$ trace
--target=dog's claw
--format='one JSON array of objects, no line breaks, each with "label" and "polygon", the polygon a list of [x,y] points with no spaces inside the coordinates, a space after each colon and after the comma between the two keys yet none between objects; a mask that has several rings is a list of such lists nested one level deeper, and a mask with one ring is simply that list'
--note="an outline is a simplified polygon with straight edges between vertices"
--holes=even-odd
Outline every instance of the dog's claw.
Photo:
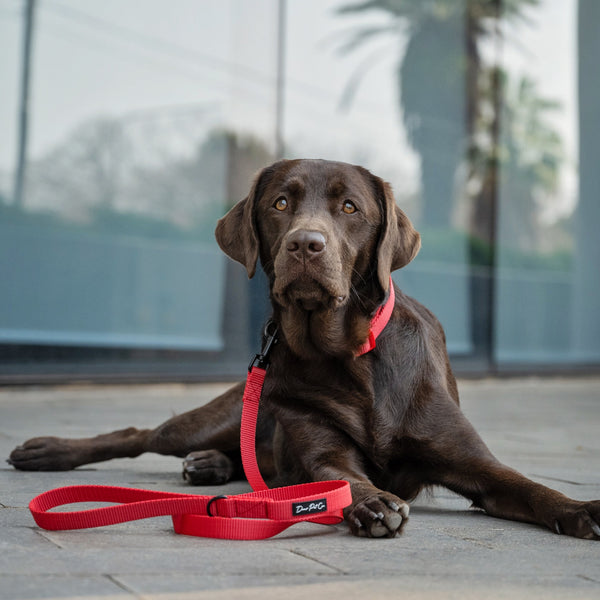
[{"label": "dog's claw", "polygon": [[346,516],[352,532],[360,537],[387,538],[393,537],[399,533],[408,519],[409,506],[393,495],[386,492],[378,491],[372,496],[368,496],[363,500],[353,505]]},{"label": "dog's claw", "polygon": [[561,535],[562,534],[562,530],[560,525],[558,521],[555,521],[554,527],[557,534]]}]

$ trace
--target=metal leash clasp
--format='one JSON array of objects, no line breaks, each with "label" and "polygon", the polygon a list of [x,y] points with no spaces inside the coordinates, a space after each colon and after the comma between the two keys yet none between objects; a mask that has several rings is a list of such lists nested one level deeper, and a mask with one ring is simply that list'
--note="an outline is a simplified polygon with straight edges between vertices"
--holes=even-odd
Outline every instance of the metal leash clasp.
[{"label": "metal leash clasp", "polygon": [[272,348],[278,342],[278,328],[276,323],[270,318],[266,323],[263,332],[263,344],[260,352],[253,357],[248,367],[249,373],[255,366],[265,370],[269,363],[269,354]]}]

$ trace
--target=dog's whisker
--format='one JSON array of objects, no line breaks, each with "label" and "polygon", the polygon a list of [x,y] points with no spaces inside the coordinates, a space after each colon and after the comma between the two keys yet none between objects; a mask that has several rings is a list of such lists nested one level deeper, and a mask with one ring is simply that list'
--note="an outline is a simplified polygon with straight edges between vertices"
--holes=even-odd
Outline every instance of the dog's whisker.
[{"label": "dog's whisker", "polygon": [[355,300],[357,305],[365,312],[367,312],[367,307],[362,297],[353,284],[350,288],[350,294]]}]

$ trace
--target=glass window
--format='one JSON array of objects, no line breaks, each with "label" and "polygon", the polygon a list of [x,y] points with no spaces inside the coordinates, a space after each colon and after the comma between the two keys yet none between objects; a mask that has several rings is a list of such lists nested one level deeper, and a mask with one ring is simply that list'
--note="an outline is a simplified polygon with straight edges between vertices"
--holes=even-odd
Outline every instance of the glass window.
[{"label": "glass window", "polygon": [[5,133],[0,149],[0,381],[84,377],[185,378],[242,376],[269,308],[263,274],[248,282],[245,270],[222,255],[214,240],[215,221],[248,192],[254,173],[280,156],[325,158],[361,164],[391,183],[398,203],[422,233],[423,247],[416,260],[393,276],[402,289],[432,310],[443,324],[452,361],[460,372],[600,365],[600,246],[599,227],[600,83],[600,3],[595,0],[438,0],[434,2],[327,0],[182,0],[174,5],[163,0],[148,0],[141,5],[117,0],[13,1],[0,6],[0,80],[0,125]]},{"label": "glass window", "polygon": [[588,364],[600,361],[599,271],[600,243],[596,230],[600,220],[598,167],[598,128],[597,109],[600,96],[600,75],[596,62],[600,54],[598,35],[600,4],[592,1],[543,0],[530,8],[524,22],[506,22],[502,58],[502,113],[500,121],[496,311],[496,357],[500,365],[556,364]]},{"label": "glass window", "polygon": [[[254,172],[273,158],[277,21],[271,1],[253,3],[251,8],[243,1],[180,2],[175,9],[158,0],[143,4],[87,1],[72,3],[38,2],[32,15],[26,160],[19,164],[16,141],[23,137],[15,124],[19,106],[25,106],[19,88],[26,62],[21,52],[27,3],[11,3],[2,15],[3,79],[9,83],[0,103],[0,117],[11,143],[2,145],[0,191],[0,343],[24,351],[37,347],[108,348],[205,353],[205,357],[235,355],[240,346],[227,347],[225,305],[237,313],[249,313],[247,297],[251,292],[242,269],[233,269],[216,244],[213,233],[217,218],[245,193]],[[228,320],[249,329],[248,316],[229,315]],[[110,360],[108,353],[99,353],[103,361]],[[240,349],[248,355],[247,342]],[[255,22],[248,28],[250,13]]]}]

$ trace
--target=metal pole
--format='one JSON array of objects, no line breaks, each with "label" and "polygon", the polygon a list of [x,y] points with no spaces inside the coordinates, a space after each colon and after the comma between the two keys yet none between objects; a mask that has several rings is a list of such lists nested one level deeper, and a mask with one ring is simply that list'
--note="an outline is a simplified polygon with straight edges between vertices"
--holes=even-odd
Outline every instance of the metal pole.
[{"label": "metal pole", "polygon": [[35,4],[36,0],[25,0],[24,12],[22,65],[20,95],[19,113],[18,151],[14,187],[14,206],[19,208],[23,207],[27,149],[29,117],[29,103],[31,60],[32,36]]},{"label": "metal pole", "polygon": [[497,355],[497,347],[496,315],[498,307],[496,299],[497,291],[499,239],[498,235],[500,191],[499,187],[501,178],[499,154],[502,140],[502,112],[504,100],[504,92],[502,79],[503,55],[503,43],[502,20],[503,16],[504,0],[494,0],[495,9],[494,24],[494,67],[491,84],[494,109],[494,118],[492,124],[493,164],[494,173],[493,178],[494,183],[491,195],[490,220],[489,224],[490,256],[489,298],[488,303],[489,318],[488,331],[488,362],[490,372],[494,373],[498,372]]},{"label": "metal pole", "polygon": [[285,53],[286,21],[286,0],[278,0],[278,20],[277,25],[278,29],[277,46],[276,100],[275,135],[275,158],[278,159],[282,158],[285,151],[284,148],[283,129],[284,109],[285,79],[285,62],[286,58]]}]

